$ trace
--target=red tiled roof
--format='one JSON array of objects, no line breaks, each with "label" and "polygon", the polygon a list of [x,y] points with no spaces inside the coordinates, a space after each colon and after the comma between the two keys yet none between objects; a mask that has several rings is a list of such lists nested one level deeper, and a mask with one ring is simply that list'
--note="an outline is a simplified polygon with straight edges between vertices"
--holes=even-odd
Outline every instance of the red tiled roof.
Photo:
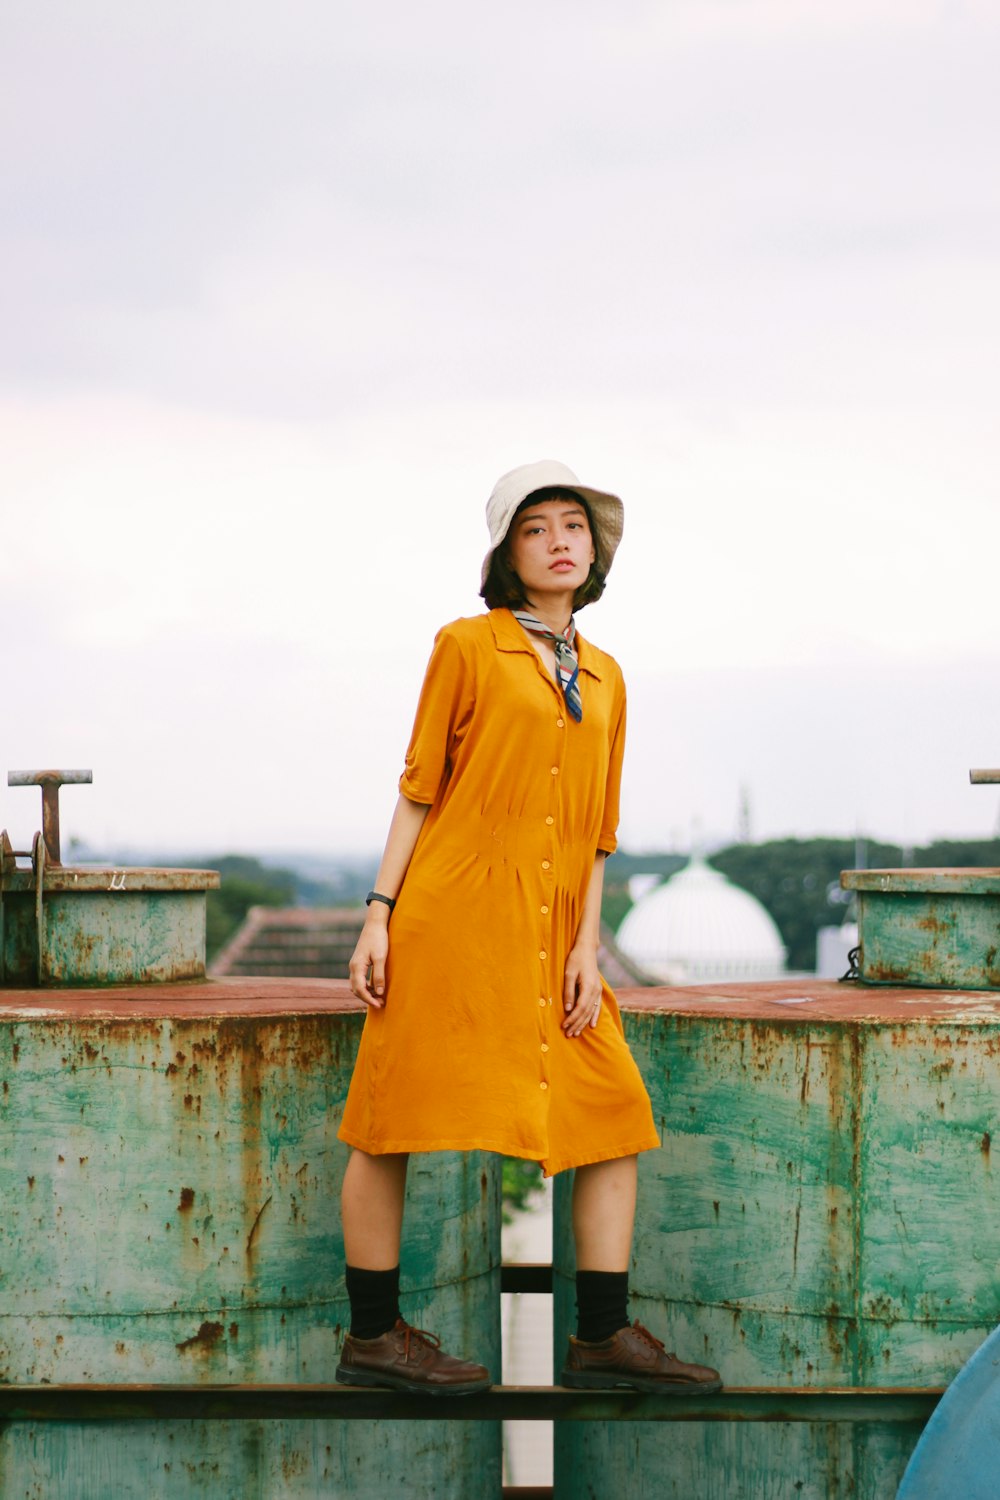
[{"label": "red tiled roof", "polygon": [[349,961],[359,936],[366,914],[364,908],[275,908],[256,906],[250,909],[242,925],[212,963],[209,971],[215,976],[274,976],[304,978],[347,978]]}]

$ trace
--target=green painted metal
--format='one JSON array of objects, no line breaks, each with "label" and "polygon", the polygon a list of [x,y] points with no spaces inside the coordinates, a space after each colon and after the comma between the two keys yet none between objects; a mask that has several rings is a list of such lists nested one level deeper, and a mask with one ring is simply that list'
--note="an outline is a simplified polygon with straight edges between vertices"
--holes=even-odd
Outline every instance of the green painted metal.
[{"label": "green painted metal", "polygon": [[[1000,1141],[1000,1003],[977,995],[930,996],[794,981],[778,985],[660,991],[625,1013],[626,1031],[651,1095],[665,1149],[642,1157],[632,1284],[634,1312],[684,1357],[716,1365],[730,1385],[937,1387],[945,1385],[997,1322],[1000,1195],[994,1189],[993,1139]],[[892,1497],[917,1435],[916,1429],[889,1422],[848,1428],[699,1425],[643,1432],[615,1423],[556,1429],[556,1496],[588,1496],[800,1497],[804,1500]],[[561,1364],[573,1310],[568,1181],[556,1183],[556,1370]]]},{"label": "green painted metal", "polygon": [[843,872],[840,884],[856,893],[860,940],[859,975],[864,983],[972,989],[1000,989],[1000,869],[916,869]]},{"label": "green painted metal", "polygon": [[180,869],[103,869],[45,866],[38,844],[34,869],[0,866],[0,985],[23,988],[37,984],[59,986],[165,983],[205,978],[205,893],[219,885],[218,872]]},{"label": "green painted metal", "polygon": [[[224,981],[155,991],[6,993],[0,1006],[0,1202],[0,1381],[21,1385],[76,1383],[331,1383],[346,1315],[338,1192],[348,1152],[335,1138],[363,1020],[339,984]],[[465,1497],[470,1473],[485,1496],[500,1491],[498,1423],[441,1423],[414,1445],[411,1428],[303,1419],[266,1422],[54,1423],[13,1423],[0,1434],[0,1494],[96,1497],[296,1497],[398,1494]],[[453,1154],[412,1160],[403,1289],[408,1317],[488,1364],[499,1379],[499,1163],[490,1156]]]}]

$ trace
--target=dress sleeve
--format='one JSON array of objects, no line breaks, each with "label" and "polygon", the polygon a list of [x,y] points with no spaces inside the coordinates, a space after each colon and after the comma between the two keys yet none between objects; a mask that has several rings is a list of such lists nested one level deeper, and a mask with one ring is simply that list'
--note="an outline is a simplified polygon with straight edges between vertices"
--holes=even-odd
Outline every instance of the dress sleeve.
[{"label": "dress sleeve", "polygon": [[474,700],[471,672],[458,642],[446,626],[437,635],[422,687],[403,772],[399,782],[399,791],[412,802],[433,805],[450,771],[452,747],[471,713]]},{"label": "dress sleeve", "polygon": [[621,683],[617,706],[618,712],[611,729],[609,762],[602,823],[597,848],[607,854],[613,854],[617,847],[617,829],[619,818],[621,778],[624,752],[626,724],[626,701],[624,683]]}]

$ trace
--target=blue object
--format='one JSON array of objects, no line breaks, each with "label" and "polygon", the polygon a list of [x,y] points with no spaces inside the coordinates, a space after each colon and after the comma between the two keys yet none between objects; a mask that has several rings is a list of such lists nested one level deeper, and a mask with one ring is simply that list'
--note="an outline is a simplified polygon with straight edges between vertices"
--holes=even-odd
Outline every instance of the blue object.
[{"label": "blue object", "polygon": [[911,1457],[897,1494],[898,1500],[997,1500],[1000,1471],[1000,1328],[996,1329],[971,1357],[948,1388],[931,1417]]}]

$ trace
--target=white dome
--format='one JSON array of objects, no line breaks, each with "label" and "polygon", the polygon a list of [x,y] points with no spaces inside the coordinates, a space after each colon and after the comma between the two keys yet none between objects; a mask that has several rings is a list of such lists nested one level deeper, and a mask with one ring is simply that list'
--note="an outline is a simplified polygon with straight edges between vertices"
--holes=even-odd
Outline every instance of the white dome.
[{"label": "white dome", "polygon": [[785,951],[777,925],[760,902],[696,856],[683,870],[642,897],[626,915],[616,934],[616,944],[624,954],[650,975],[673,985],[711,981],[773,980],[784,971]]}]

